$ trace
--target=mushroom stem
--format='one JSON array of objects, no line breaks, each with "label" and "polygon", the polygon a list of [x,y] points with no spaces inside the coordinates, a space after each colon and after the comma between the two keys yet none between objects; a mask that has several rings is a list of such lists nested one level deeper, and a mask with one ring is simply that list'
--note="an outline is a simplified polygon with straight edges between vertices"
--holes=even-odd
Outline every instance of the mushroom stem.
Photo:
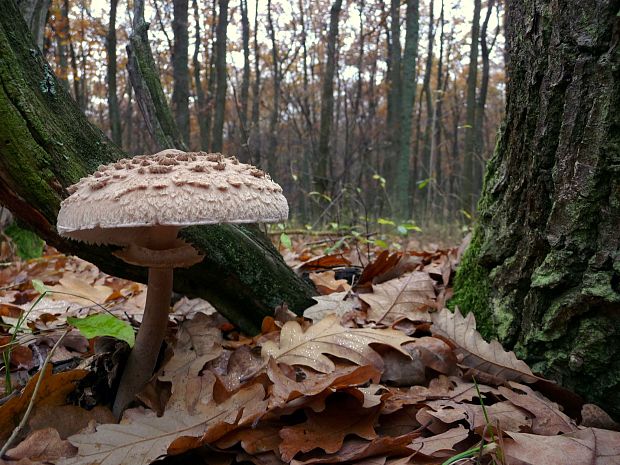
[{"label": "mushroom stem", "polygon": [[144,316],[137,335],[135,345],[130,354],[122,375],[113,408],[114,415],[119,418],[126,407],[149,379],[153,373],[164,337],[168,319],[173,281],[173,268],[149,268],[147,295]]}]

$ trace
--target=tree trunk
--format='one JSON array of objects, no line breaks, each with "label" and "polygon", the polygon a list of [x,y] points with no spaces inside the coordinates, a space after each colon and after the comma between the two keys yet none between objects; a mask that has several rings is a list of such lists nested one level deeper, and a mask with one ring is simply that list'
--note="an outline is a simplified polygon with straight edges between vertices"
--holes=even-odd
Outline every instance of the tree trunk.
[{"label": "tree trunk", "polygon": [[508,2],[506,36],[510,55],[508,71],[506,117],[494,154],[487,166],[483,191],[479,206],[479,221],[457,275],[454,302],[464,310],[474,312],[481,332],[488,337],[494,336],[528,362],[533,368],[598,404],[620,418],[620,234],[620,112],[620,25],[617,17],[620,1],[602,2],[576,0],[560,3],[522,0]]},{"label": "tree trunk", "polygon": [[[110,247],[93,246],[64,239],[58,236],[55,225],[61,199],[67,195],[66,188],[103,163],[109,163],[125,155],[116,145],[110,143],[100,130],[91,125],[59,82],[40,53],[31,53],[35,48],[26,26],[12,0],[0,0],[3,13],[0,17],[0,107],[3,122],[0,126],[0,197],[15,216],[35,231],[50,244],[67,253],[72,253],[96,264],[105,272],[145,282],[146,270],[130,266],[112,256]],[[183,230],[182,236],[206,255],[204,261],[188,269],[175,269],[175,288],[177,292],[206,298],[234,323],[247,332],[257,332],[264,316],[272,314],[274,307],[286,302],[293,311],[299,312],[311,303],[312,288],[292,272],[266,238],[250,226],[223,226],[194,227]]]},{"label": "tree trunk", "polygon": [[204,90],[202,86],[200,60],[199,61],[201,39],[200,18],[200,14],[197,0],[192,0],[195,20],[195,40],[193,58],[193,71],[194,83],[196,91],[196,104],[200,143],[198,145],[201,150],[208,150],[208,128],[206,116],[206,103]]},{"label": "tree trunk", "polygon": [[24,19],[26,22],[33,37],[34,41],[38,48],[42,51],[45,37],[45,24],[46,26],[48,12],[51,4],[51,0],[17,0],[16,2]]},{"label": "tree trunk", "polygon": [[120,147],[122,143],[122,136],[119,105],[117,95],[116,72],[117,74],[116,51],[116,16],[118,0],[110,0],[110,12],[106,46],[107,60],[107,85],[108,107],[109,118],[112,140],[116,144]]},{"label": "tree trunk", "polygon": [[331,7],[330,14],[330,23],[327,44],[327,52],[325,68],[323,76],[321,99],[320,122],[317,171],[315,176],[318,192],[330,195],[330,177],[328,173],[328,169],[330,161],[330,143],[331,131],[333,120],[334,98],[334,80],[336,65],[336,44],[338,36],[338,29],[339,17],[342,5],[342,0],[335,0]]},{"label": "tree trunk", "polygon": [[189,145],[190,126],[189,107],[189,86],[188,53],[189,42],[188,31],[188,0],[173,0],[173,15],[172,26],[174,37],[172,52],[173,84],[172,103],[172,108],[177,126],[181,136],[186,145]]},{"label": "tree trunk", "polygon": [[410,169],[412,122],[412,116],[416,98],[417,82],[417,71],[416,73],[418,54],[419,26],[419,0],[407,0],[405,45],[402,63],[403,67],[402,96],[402,116],[400,150],[398,165],[395,180],[397,195],[397,204],[400,209],[400,217],[408,218],[411,206],[409,193],[412,175]]},{"label": "tree trunk", "polygon": [[267,152],[267,168],[269,172],[274,172],[276,161],[276,152],[278,140],[276,134],[279,119],[280,83],[280,68],[279,57],[272,14],[272,1],[268,0],[267,7],[267,23],[268,33],[271,40],[272,67],[273,99],[273,106],[270,117],[269,126],[269,136]]},{"label": "tree trunk", "polygon": [[228,16],[228,0],[219,0],[218,20],[216,30],[216,55],[215,59],[216,79],[215,111],[214,116],[212,142],[212,151],[220,153],[223,149],[223,131],[225,115],[227,78],[226,51]]},{"label": "tree trunk", "polygon": [[249,44],[250,40],[250,33],[248,11],[248,0],[241,0],[240,6],[241,8],[242,35],[244,61],[240,97],[240,109],[239,113],[241,126],[242,142],[243,145],[247,144],[248,130],[248,108],[249,94],[250,72],[250,48]]},{"label": "tree trunk", "polygon": [[478,66],[478,45],[479,37],[481,0],[474,0],[474,11],[471,32],[471,39],[469,57],[469,66],[467,82],[466,121],[464,129],[464,158],[462,182],[463,189],[462,194],[462,209],[469,212],[473,212],[475,208],[475,185],[474,181],[475,137],[475,125],[477,76]]},{"label": "tree trunk", "polygon": [[134,0],[134,14],[132,30],[127,48],[128,56],[128,61],[127,65],[132,85],[148,131],[158,149],[162,149],[174,147],[180,149],[185,149],[185,145],[182,139],[164,95],[148,40],[148,25],[144,20],[144,0]]},{"label": "tree trunk", "polygon": [[260,61],[260,57],[258,37],[258,22],[259,0],[256,0],[255,7],[253,42],[254,62],[254,79],[252,87],[252,107],[251,118],[250,143],[251,163],[260,166],[261,158],[260,123],[260,88],[261,82]]},{"label": "tree trunk", "polygon": [[[402,103],[402,78],[401,55],[402,55],[400,35],[400,12],[401,0],[391,0],[390,9],[389,69],[387,73],[389,85],[387,98],[389,103],[387,117],[387,141],[388,149],[385,157],[384,166],[384,176],[388,179],[395,179],[397,176],[397,162],[400,146],[402,131],[401,133]],[[389,186],[389,190],[393,198],[397,198],[397,184],[392,182]],[[396,208],[400,211],[402,206],[396,204]]]}]

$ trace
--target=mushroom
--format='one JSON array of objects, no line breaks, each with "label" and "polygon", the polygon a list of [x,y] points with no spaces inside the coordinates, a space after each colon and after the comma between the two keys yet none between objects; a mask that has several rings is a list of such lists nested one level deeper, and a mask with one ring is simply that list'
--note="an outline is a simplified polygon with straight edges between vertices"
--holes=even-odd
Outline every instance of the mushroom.
[{"label": "mushroom", "polygon": [[189,267],[201,261],[203,256],[191,246],[177,237],[179,230],[187,226],[203,224],[277,222],[288,218],[288,205],[280,187],[270,177],[252,166],[240,163],[234,158],[224,158],[222,154],[190,153],[169,149],[153,155],[143,155],[126,163],[114,163],[100,167],[94,175],[87,176],[67,190],[73,193],[61,203],[57,226],[60,235],[89,243],[118,245],[122,247],[115,255],[130,264],[148,267],[148,288],[144,315],[135,343],[123,372],[113,408],[114,414],[118,417],[152,375],[167,327],[173,280],[173,268],[178,267]]}]

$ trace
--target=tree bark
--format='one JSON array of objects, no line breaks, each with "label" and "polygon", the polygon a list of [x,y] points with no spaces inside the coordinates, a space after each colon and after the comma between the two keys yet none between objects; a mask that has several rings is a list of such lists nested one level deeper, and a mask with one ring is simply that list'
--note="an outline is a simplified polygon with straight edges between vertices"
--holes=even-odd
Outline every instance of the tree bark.
[{"label": "tree bark", "polygon": [[252,163],[260,167],[261,157],[261,152],[260,129],[259,125],[260,117],[260,87],[261,83],[260,58],[258,36],[258,22],[259,0],[256,0],[255,5],[254,30],[253,37],[254,67],[254,79],[252,87],[252,93],[253,97],[252,104],[251,121],[250,140],[251,144],[250,149]]},{"label": "tree bark", "polygon": [[250,40],[250,33],[248,11],[248,0],[241,0],[240,4],[241,10],[242,33],[242,37],[244,61],[240,97],[240,115],[241,132],[243,136],[242,144],[247,144],[248,122],[249,85],[250,83],[250,48],[249,44]]},{"label": "tree bark", "polygon": [[134,0],[134,14],[132,32],[129,39],[130,43],[127,47],[128,57],[127,65],[131,82],[136,95],[136,99],[143,115],[149,133],[158,149],[162,149],[174,147],[180,149],[186,148],[166,100],[156,68],[147,35],[149,26],[144,20],[144,0]]},{"label": "tree bark", "polygon": [[620,27],[617,16],[620,1],[605,2],[574,0],[560,3],[522,0],[507,2],[507,41],[509,52],[506,117],[494,154],[487,166],[483,191],[479,206],[479,221],[457,275],[454,302],[464,310],[474,312],[481,332],[488,337],[495,336],[538,371],[583,395],[589,401],[598,403],[616,418],[620,417],[620,239],[618,232],[620,215]]},{"label": "tree bark", "polygon": [[336,44],[338,36],[338,29],[339,17],[342,5],[342,0],[335,0],[331,7],[330,14],[330,24],[327,42],[327,53],[322,85],[318,153],[318,160],[316,174],[315,178],[317,187],[320,193],[330,195],[330,178],[328,173],[328,169],[330,158],[330,143],[331,131],[333,120],[334,98],[334,80],[336,65]]},{"label": "tree bark", "polygon": [[219,0],[218,22],[216,29],[216,58],[215,56],[216,80],[215,111],[214,117],[212,141],[212,151],[220,153],[223,149],[223,132],[225,113],[227,78],[226,51],[228,16],[228,0]]},{"label": "tree bark", "polygon": [[407,0],[405,48],[402,61],[403,67],[402,92],[402,121],[399,160],[395,180],[397,195],[397,204],[400,209],[400,217],[407,218],[411,209],[409,191],[412,177],[410,167],[411,150],[412,116],[416,98],[417,82],[417,71],[419,28],[419,0]]},{"label": "tree bark", "polygon": [[185,144],[189,144],[190,128],[189,103],[189,81],[188,58],[189,37],[188,36],[188,0],[173,0],[173,15],[172,26],[174,37],[172,52],[173,82],[172,107],[177,127]]},{"label": "tree bark", "polygon": [[119,105],[118,101],[116,77],[117,70],[116,55],[116,16],[118,0],[110,0],[110,11],[107,38],[106,46],[107,58],[107,84],[108,110],[112,141],[120,147],[122,143],[122,136]]},{"label": "tree bark", "polygon": [[276,134],[279,118],[280,96],[280,67],[278,49],[275,35],[275,31],[272,14],[272,1],[268,0],[267,7],[267,26],[268,32],[271,42],[272,67],[273,99],[273,105],[269,122],[269,130],[267,154],[267,168],[269,172],[274,172],[276,161],[276,153],[278,140]]},{"label": "tree bark", "polygon": [[[388,179],[395,179],[397,176],[397,162],[401,139],[402,134],[401,130],[402,108],[402,55],[400,35],[400,12],[401,0],[391,0],[390,5],[390,33],[389,50],[390,64],[388,74],[389,82],[388,93],[387,97],[389,102],[387,118],[387,140],[389,148],[386,155],[384,163],[384,176]],[[396,193],[397,186],[396,183],[392,183],[389,187],[390,192],[395,199]],[[401,205],[396,206],[400,210]]]},{"label": "tree bark", "polygon": [[462,209],[471,213],[475,208],[474,160],[475,158],[475,125],[477,76],[478,68],[478,55],[480,20],[481,0],[474,0],[474,11],[471,32],[471,39],[469,57],[469,66],[467,82],[466,121],[464,129],[464,158],[462,184]]},{"label": "tree bark", "polygon": [[[50,244],[67,253],[73,253],[95,264],[108,273],[145,282],[145,269],[130,266],[111,255],[112,248],[84,244],[58,237],[55,226],[60,201],[67,195],[66,188],[88,173],[95,171],[98,165],[119,159],[125,155],[118,147],[110,142],[99,129],[91,125],[52,72],[50,66],[36,50],[25,24],[12,0],[0,0],[3,13],[0,17],[0,107],[0,195],[6,207]],[[205,261],[190,268],[175,270],[175,291],[206,298],[223,314],[245,331],[251,333],[258,331],[263,317],[273,313],[274,307],[286,302],[291,310],[299,312],[312,303],[313,289],[290,270],[265,236],[250,226],[223,226],[195,227],[184,229],[181,235],[206,255]]]}]

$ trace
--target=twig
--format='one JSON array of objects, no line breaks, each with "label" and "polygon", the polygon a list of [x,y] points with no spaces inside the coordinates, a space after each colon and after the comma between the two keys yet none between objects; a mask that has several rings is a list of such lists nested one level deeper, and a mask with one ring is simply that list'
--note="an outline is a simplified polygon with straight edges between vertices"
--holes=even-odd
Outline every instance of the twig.
[{"label": "twig", "polygon": [[26,424],[29,416],[34,406],[36,397],[44,376],[45,370],[50,361],[53,354],[64,338],[72,329],[68,328],[49,351],[41,369],[25,414],[17,427],[13,431],[13,432],[0,451],[0,457],[3,457],[6,452],[9,448],[11,444],[17,437]]}]

